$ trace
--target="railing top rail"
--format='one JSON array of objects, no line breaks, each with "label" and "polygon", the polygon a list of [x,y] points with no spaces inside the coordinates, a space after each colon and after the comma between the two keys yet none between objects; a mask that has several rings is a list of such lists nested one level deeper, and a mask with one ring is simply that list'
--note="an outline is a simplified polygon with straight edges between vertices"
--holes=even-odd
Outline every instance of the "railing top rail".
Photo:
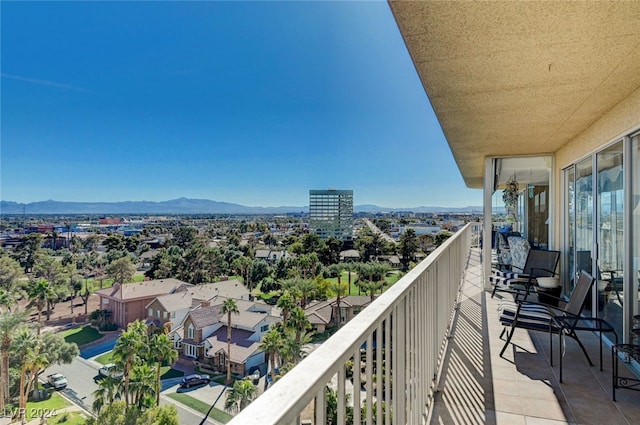
[{"label": "railing top rail", "polygon": [[293,423],[299,414],[333,376],[338,366],[345,363],[362,344],[364,340],[406,295],[417,278],[439,260],[461,237],[468,237],[471,226],[467,224],[447,240],[424,260],[410,271],[315,350],[300,363],[281,378],[264,394],[259,397],[231,420],[230,424],[286,424]]}]

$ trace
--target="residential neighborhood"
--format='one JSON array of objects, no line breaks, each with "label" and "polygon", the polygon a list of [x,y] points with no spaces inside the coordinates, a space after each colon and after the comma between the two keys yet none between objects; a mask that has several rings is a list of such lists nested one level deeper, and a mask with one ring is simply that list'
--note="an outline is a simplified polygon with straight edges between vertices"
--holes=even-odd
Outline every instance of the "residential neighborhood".
[{"label": "residential neighborhood", "polygon": [[[67,384],[54,387],[87,417],[119,403],[118,399],[106,398],[112,375],[131,385],[142,385],[140,373],[146,349],[153,350],[161,339],[173,353],[164,354],[172,362],[160,368],[158,384],[148,383],[159,404],[141,399],[135,403],[175,406],[181,423],[191,423],[193,414],[187,407],[194,399],[214,407],[212,423],[224,423],[237,411],[226,401],[240,384],[254,386],[252,398],[265,391],[333,333],[355,317],[436,245],[436,238],[429,235],[417,236],[408,224],[421,222],[424,218],[384,215],[355,220],[353,240],[323,239],[311,231],[304,217],[268,216],[203,217],[195,219],[175,217],[167,220],[157,216],[95,220],[79,217],[2,217],[0,269],[4,292],[26,294],[15,309],[2,308],[3,321],[22,311],[30,315],[26,326],[43,335],[55,334],[78,346],[78,357],[60,358],[46,369],[46,374],[61,374]],[[94,371],[89,380],[94,389],[84,389],[73,369]],[[458,216],[455,223],[464,224],[472,217]],[[442,221],[442,229],[451,229],[452,220]],[[186,391],[185,376],[194,384]],[[199,374],[207,379],[190,378]],[[439,220],[430,214],[428,221]],[[129,404],[137,398],[131,394]]]}]

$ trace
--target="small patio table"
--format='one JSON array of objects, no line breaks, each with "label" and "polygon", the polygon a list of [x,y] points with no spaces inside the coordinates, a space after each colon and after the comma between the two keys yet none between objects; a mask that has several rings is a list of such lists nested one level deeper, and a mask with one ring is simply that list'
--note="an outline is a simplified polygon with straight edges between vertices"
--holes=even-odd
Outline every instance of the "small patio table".
[{"label": "small patio table", "polygon": [[633,359],[638,362],[640,362],[640,345],[632,344],[617,344],[612,347],[612,381],[613,379],[612,391],[613,401],[617,401],[615,394],[616,388],[628,389],[640,391],[640,379],[635,378],[621,377],[619,375],[619,363],[620,353],[625,354],[629,359]]}]

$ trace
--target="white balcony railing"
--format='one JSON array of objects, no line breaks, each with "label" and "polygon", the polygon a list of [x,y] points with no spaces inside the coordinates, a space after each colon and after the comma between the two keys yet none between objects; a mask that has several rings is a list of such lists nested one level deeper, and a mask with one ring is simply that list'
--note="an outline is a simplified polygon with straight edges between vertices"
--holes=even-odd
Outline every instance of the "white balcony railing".
[{"label": "white balcony railing", "polygon": [[[470,248],[471,226],[467,225],[453,236],[307,357],[235,417],[230,424],[328,424],[326,390],[327,385],[337,391],[337,424],[345,424],[346,406],[368,406],[362,413],[360,408],[353,409],[354,424],[422,424],[428,419],[439,369]],[[346,365],[349,360],[353,361],[352,378],[347,376],[349,370]],[[372,408],[381,396],[385,407]]]}]

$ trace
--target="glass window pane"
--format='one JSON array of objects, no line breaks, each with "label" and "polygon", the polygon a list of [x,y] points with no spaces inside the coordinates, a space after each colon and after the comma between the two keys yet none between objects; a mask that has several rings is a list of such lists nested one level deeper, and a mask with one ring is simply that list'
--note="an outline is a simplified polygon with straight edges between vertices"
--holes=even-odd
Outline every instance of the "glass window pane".
[{"label": "glass window pane", "polygon": [[[633,296],[633,315],[635,316],[640,314],[638,302],[638,286],[640,283],[640,135],[635,135],[631,141],[631,148],[632,152],[630,164],[633,164],[631,169],[632,177],[632,225],[633,238],[631,246],[633,251],[632,256],[633,260],[633,264],[631,269],[634,274],[631,287]],[[635,338],[635,343],[640,343],[639,339],[640,335],[635,333],[631,336]],[[637,324],[635,319],[632,328],[640,327],[640,323]]]},{"label": "glass window pane", "polygon": [[619,142],[600,152],[596,155],[597,169],[597,210],[596,233],[598,250],[596,278],[598,282],[598,316],[603,317],[614,325],[618,334],[622,336],[622,330],[624,282],[623,276],[624,244],[624,202],[623,169],[623,143]]}]

